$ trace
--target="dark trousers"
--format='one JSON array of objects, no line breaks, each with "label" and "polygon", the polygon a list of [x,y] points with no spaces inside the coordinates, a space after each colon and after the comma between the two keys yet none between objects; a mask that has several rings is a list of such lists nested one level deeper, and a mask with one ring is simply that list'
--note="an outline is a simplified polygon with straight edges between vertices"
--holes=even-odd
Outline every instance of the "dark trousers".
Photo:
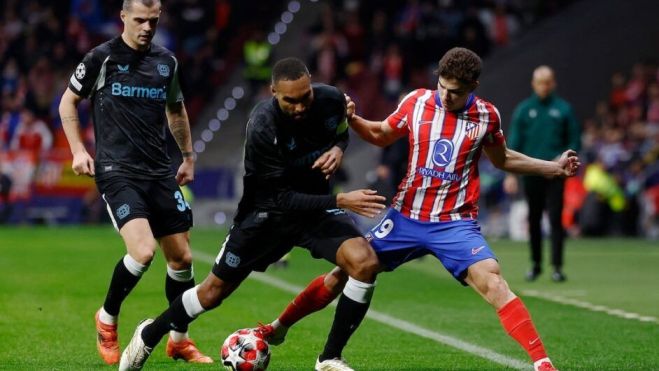
[{"label": "dark trousers", "polygon": [[528,217],[530,241],[531,259],[535,268],[540,268],[542,261],[542,233],[541,224],[543,212],[546,208],[548,212],[551,229],[551,263],[556,269],[560,269],[563,264],[564,236],[565,237],[561,219],[563,208],[564,179],[547,179],[543,177],[524,177],[524,190],[529,209],[529,217]]}]

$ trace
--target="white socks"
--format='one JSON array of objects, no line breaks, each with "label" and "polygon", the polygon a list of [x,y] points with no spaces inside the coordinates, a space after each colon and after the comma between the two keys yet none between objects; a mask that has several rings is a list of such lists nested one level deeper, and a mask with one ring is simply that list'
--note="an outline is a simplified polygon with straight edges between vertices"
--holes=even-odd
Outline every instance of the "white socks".
[{"label": "white socks", "polygon": [[103,307],[102,306],[99,312],[99,319],[102,323],[110,325],[113,325],[117,324],[118,318],[117,316],[113,316],[107,313]]},{"label": "white socks", "polygon": [[349,277],[348,281],[346,285],[343,290],[343,294],[354,301],[360,303],[365,304],[370,302],[376,283],[365,283]]},{"label": "white socks", "polygon": [[146,272],[149,266],[148,265],[144,265],[138,262],[128,254],[126,254],[123,259],[123,263],[126,268],[132,275],[137,277],[141,277],[144,272]]},{"label": "white socks", "polygon": [[189,269],[181,270],[175,270],[171,268],[167,264],[167,273],[169,277],[176,281],[181,282],[185,282],[189,281],[193,279],[194,275],[193,267],[191,265]]},{"label": "white socks", "polygon": [[199,300],[197,293],[197,289],[199,285],[185,291],[182,296],[182,302],[185,310],[188,316],[192,318],[196,318],[200,314],[206,311],[202,306]]},{"label": "white socks", "polygon": [[172,330],[170,330],[170,336],[173,341],[173,342],[178,343],[185,340],[189,338],[188,332],[179,332]]}]

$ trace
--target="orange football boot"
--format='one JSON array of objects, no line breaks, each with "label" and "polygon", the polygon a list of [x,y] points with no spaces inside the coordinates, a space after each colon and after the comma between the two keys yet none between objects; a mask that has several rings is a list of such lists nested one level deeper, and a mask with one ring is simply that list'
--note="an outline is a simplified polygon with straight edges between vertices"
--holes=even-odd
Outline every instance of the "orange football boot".
[{"label": "orange football boot", "polygon": [[177,343],[173,341],[171,337],[169,337],[166,348],[166,354],[175,360],[181,359],[187,362],[194,363],[213,363],[213,359],[201,353],[192,339],[186,339]]},{"label": "orange football boot", "polygon": [[99,354],[105,363],[109,365],[114,365],[119,363],[121,353],[118,341],[117,324],[111,325],[103,323],[99,320],[100,308],[95,315],[95,322],[97,334],[96,344]]}]

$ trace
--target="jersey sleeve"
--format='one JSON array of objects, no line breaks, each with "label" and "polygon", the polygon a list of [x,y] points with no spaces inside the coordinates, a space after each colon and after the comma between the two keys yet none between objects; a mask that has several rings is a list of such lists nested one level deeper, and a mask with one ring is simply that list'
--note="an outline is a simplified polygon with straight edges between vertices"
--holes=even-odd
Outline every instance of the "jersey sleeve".
[{"label": "jersey sleeve", "polygon": [[81,62],[77,66],[70,78],[68,87],[76,94],[82,97],[88,97],[92,95],[98,80],[102,65],[108,57],[99,52],[96,48],[87,53]]},{"label": "jersey sleeve", "polygon": [[347,119],[346,110],[346,104],[344,99],[342,102],[338,116],[338,121],[339,123],[336,128],[335,135],[335,145],[339,147],[344,153],[349,143],[349,127]]},{"label": "jersey sleeve", "polygon": [[182,102],[184,99],[180,86],[178,68],[178,61],[173,55],[172,58],[174,61],[174,65],[172,78],[170,81],[167,91],[167,104]]},{"label": "jersey sleeve", "polygon": [[399,135],[403,135],[409,131],[408,121],[408,117],[410,112],[413,108],[417,100],[418,95],[416,90],[407,95],[399,104],[397,108],[386,120],[395,133]]},{"label": "jersey sleeve", "polygon": [[501,119],[500,114],[497,108],[493,106],[490,106],[489,111],[490,111],[489,120],[488,126],[486,134],[484,138],[484,146],[497,146],[505,144],[505,138],[501,126]]}]

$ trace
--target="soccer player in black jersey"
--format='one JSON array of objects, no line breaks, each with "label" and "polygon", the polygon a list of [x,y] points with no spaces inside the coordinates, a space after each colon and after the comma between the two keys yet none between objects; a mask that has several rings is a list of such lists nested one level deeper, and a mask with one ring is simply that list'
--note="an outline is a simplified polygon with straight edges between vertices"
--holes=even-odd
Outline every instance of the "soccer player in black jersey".
[{"label": "soccer player in black jersey", "polygon": [[[125,243],[127,254],[116,264],[104,304],[96,314],[97,348],[104,361],[109,364],[119,363],[120,351],[117,336],[117,322],[121,304],[147,269],[153,258],[157,240],[167,260],[166,295],[170,302],[188,289],[195,286],[189,240],[189,230],[192,224],[192,213],[179,187],[193,180],[194,164],[188,119],[178,81],[178,65],[172,51],[151,43],[162,8],[159,0],[124,0],[121,13],[124,29],[121,35],[92,49],[77,67],[62,98],[59,110],[63,125],[73,156],[72,168],[76,174],[94,176],[99,190],[106,203],[113,222]],[[212,363],[212,359],[202,354],[188,337],[186,326],[171,332],[167,347],[167,354],[175,359],[183,359],[190,362]],[[94,160],[83,145],[79,131],[79,119],[76,107],[84,97],[91,100],[96,142],[96,154]],[[166,147],[166,122],[182,153],[183,161],[175,174]]]},{"label": "soccer player in black jersey", "polygon": [[141,369],[152,350],[168,331],[186,326],[200,314],[220,305],[252,271],[263,271],[295,246],[307,248],[315,258],[323,258],[344,269],[349,276],[336,310],[335,318],[326,346],[317,363],[345,363],[340,358],[341,351],[352,333],[364,317],[372,296],[378,261],[373,251],[344,210],[348,209],[365,216],[373,217],[383,209],[384,198],[371,190],[359,190],[331,195],[328,179],[339,166],[348,141],[345,96],[335,87],[312,83],[306,66],[298,59],[287,57],[274,65],[272,75],[273,98],[260,103],[251,112],[246,129],[244,191],[231,230],[221,249],[210,274],[198,287],[188,290],[178,298],[155,320],[148,319],[140,324],[121,357],[120,370]]}]

